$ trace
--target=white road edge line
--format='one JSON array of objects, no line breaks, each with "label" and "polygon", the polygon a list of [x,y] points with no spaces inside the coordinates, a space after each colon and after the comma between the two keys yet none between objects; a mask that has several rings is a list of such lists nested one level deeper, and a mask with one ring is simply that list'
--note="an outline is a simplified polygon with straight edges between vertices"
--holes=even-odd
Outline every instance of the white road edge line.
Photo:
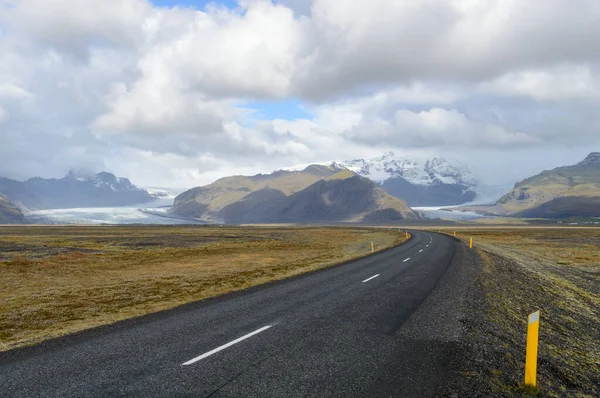
[{"label": "white road edge line", "polygon": [[404,260],[402,261],[405,262],[406,262],[410,260],[410,257]]},{"label": "white road edge line", "polygon": [[364,283],[369,281],[381,275],[379,274],[377,274],[367,279],[362,281]]},{"label": "white road edge line", "polygon": [[201,355],[190,360],[182,364],[182,366],[190,365],[203,359],[225,349],[231,346],[251,337],[268,329],[274,325],[268,325],[243,336],[228,343],[221,346]]}]

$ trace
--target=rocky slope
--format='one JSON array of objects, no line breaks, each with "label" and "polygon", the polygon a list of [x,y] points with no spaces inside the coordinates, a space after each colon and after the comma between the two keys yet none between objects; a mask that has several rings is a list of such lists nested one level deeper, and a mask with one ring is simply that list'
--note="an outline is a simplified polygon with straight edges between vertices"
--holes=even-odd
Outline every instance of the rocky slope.
[{"label": "rocky slope", "polygon": [[121,206],[150,202],[154,197],[145,190],[135,186],[126,178],[118,178],[111,173],[103,172],[92,175],[79,174],[71,171],[67,176],[61,179],[46,179],[37,177],[21,182],[5,178],[0,178],[0,193],[5,195],[9,200],[21,207],[32,210],[43,209],[55,209],[79,207],[98,207]]},{"label": "rocky slope", "polygon": [[491,214],[535,218],[600,217],[600,153],[591,153],[582,161],[575,165],[560,167],[540,173],[515,184],[514,189],[502,197],[492,206],[465,206],[458,209]]},{"label": "rocky slope", "polygon": [[[342,170],[335,167],[315,165],[311,165],[298,171],[286,171],[282,170],[269,174],[260,174],[252,176],[235,176],[222,178],[209,185],[194,188],[182,193],[176,197],[171,212],[180,215],[210,221],[220,222],[222,218],[220,213],[223,208],[237,202],[251,193],[263,190],[274,190],[286,196],[296,193],[318,181],[332,176]],[[267,191],[259,195],[269,195]],[[252,200],[259,201],[258,196]]]},{"label": "rocky slope", "polygon": [[419,218],[418,213],[414,212],[405,202],[386,193],[371,181],[365,178],[355,175],[349,178],[321,180],[303,190],[289,196],[285,195],[279,191],[267,189],[256,192],[238,202],[224,208],[221,212],[226,223],[294,223],[317,222],[370,222],[375,223]]},{"label": "rocky slope", "polygon": [[19,224],[25,222],[25,218],[22,212],[4,196],[0,194],[0,224]]},{"label": "rocky slope", "polygon": [[391,152],[379,157],[373,158],[331,162],[330,166],[346,168],[361,176],[368,178],[375,182],[386,192],[404,200],[411,206],[438,206],[462,204],[475,200],[478,195],[479,183],[466,166],[455,164],[441,158],[435,157],[422,160],[402,158]]},{"label": "rocky slope", "polygon": [[[300,171],[279,171],[269,175],[261,175],[250,177],[229,177],[204,187],[198,187],[184,193],[177,197],[172,212],[179,214],[204,220],[229,223],[294,223],[317,222],[383,222],[407,219],[416,219],[421,216],[412,210],[405,202],[386,193],[372,182],[347,170],[329,166],[320,166],[312,165]],[[310,180],[315,181],[307,185]]]},{"label": "rocky slope", "polygon": [[574,216],[600,216],[600,153],[590,153],[583,161],[575,165],[555,168],[526,179],[516,184],[513,190],[499,200],[497,205],[503,213],[527,217],[545,217],[558,218]]}]

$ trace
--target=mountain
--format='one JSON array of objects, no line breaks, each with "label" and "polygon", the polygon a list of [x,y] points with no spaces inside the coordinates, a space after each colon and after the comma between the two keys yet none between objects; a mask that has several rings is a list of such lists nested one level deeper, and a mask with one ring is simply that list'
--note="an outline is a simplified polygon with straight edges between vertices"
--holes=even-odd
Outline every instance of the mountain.
[{"label": "mountain", "polygon": [[375,182],[385,191],[389,194],[405,200],[410,206],[438,206],[462,204],[473,201],[478,195],[479,183],[466,166],[455,164],[441,158],[435,157],[421,160],[401,158],[390,152],[380,157],[372,158],[330,162],[330,166],[340,168],[346,168],[361,176],[368,178]]},{"label": "mountain", "polygon": [[[419,213],[414,212],[405,202],[386,193],[374,183],[347,170],[329,166],[311,165],[302,170],[294,171],[278,171],[268,175],[260,175],[249,177],[238,176],[225,178],[207,186],[195,188],[178,196],[171,212],[199,219],[229,223],[283,223],[328,222],[383,222],[420,218]],[[310,185],[306,182],[310,180],[315,180]]]},{"label": "mountain", "polygon": [[25,222],[25,218],[22,212],[3,195],[0,194],[0,224],[19,224]]},{"label": "mountain", "polygon": [[54,209],[80,207],[99,207],[120,206],[144,203],[155,199],[146,190],[138,188],[126,178],[118,178],[114,175],[106,172],[90,175],[80,173],[70,172],[67,176],[61,179],[47,179],[35,177],[23,182],[12,180],[5,178],[0,178],[0,193],[5,195],[9,200],[23,208],[31,210],[44,209]]},{"label": "mountain", "polygon": [[276,190],[286,196],[300,191],[320,180],[330,177],[339,172],[340,168],[329,166],[311,165],[301,170],[295,171],[280,170],[269,174],[260,174],[252,176],[235,176],[222,178],[209,185],[194,188],[182,193],[176,197],[171,212],[184,216],[210,221],[220,222],[222,218],[220,211],[227,206],[237,202],[251,193],[265,189]]},{"label": "mountain", "polygon": [[243,199],[224,208],[221,212],[226,223],[280,223],[331,222],[382,222],[421,218],[405,202],[386,193],[371,181],[357,175],[346,178],[341,178],[321,180],[303,190],[288,196],[276,190],[266,189],[252,193]]},{"label": "mountain", "polygon": [[541,217],[560,218],[574,216],[600,216],[600,153],[595,152],[589,154],[584,160],[575,165],[560,167],[546,171],[517,183],[512,191],[502,197],[496,204],[497,212],[507,214],[524,217]]}]

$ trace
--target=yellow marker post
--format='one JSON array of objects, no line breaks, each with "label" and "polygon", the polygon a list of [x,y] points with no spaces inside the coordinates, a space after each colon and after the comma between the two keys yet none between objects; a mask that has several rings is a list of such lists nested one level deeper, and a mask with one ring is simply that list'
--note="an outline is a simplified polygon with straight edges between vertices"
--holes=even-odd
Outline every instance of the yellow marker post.
[{"label": "yellow marker post", "polygon": [[472,250],[473,246],[473,239],[471,236],[470,241],[470,247]]},{"label": "yellow marker post", "polygon": [[372,241],[371,244],[372,252],[374,252],[374,245]]},{"label": "yellow marker post", "polygon": [[455,238],[456,236],[456,232],[455,230],[453,234],[454,236]]},{"label": "yellow marker post", "polygon": [[537,362],[538,350],[538,341],[539,329],[540,311],[536,311],[528,316],[527,346],[526,349],[525,378],[525,385],[536,386]]},{"label": "yellow marker post", "polygon": [[409,238],[409,234],[406,230],[405,232],[406,236],[406,240],[407,239]]}]

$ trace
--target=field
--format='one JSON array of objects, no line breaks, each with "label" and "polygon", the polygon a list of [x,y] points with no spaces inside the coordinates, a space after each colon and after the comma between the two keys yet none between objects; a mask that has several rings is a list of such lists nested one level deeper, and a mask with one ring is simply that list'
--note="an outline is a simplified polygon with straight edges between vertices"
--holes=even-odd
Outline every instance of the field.
[{"label": "field", "polygon": [[[600,397],[600,229],[594,228],[490,227],[456,228],[457,236],[467,243],[471,236],[474,240],[474,246],[482,260],[483,269],[478,277],[478,283],[484,296],[481,305],[482,316],[474,315],[468,331],[473,336],[480,362],[465,370],[474,379],[485,382],[493,392],[507,396],[521,396],[525,353],[527,314],[541,310],[538,382],[542,396]],[[447,229],[442,231],[448,233],[454,232]]]},{"label": "field", "polygon": [[0,227],[0,351],[42,341],[49,338],[177,306],[186,303],[306,272],[371,253],[371,241],[378,251],[404,241],[404,234],[386,229],[346,228],[236,227],[168,226],[154,227],[84,226],[25,226],[21,227]]}]

